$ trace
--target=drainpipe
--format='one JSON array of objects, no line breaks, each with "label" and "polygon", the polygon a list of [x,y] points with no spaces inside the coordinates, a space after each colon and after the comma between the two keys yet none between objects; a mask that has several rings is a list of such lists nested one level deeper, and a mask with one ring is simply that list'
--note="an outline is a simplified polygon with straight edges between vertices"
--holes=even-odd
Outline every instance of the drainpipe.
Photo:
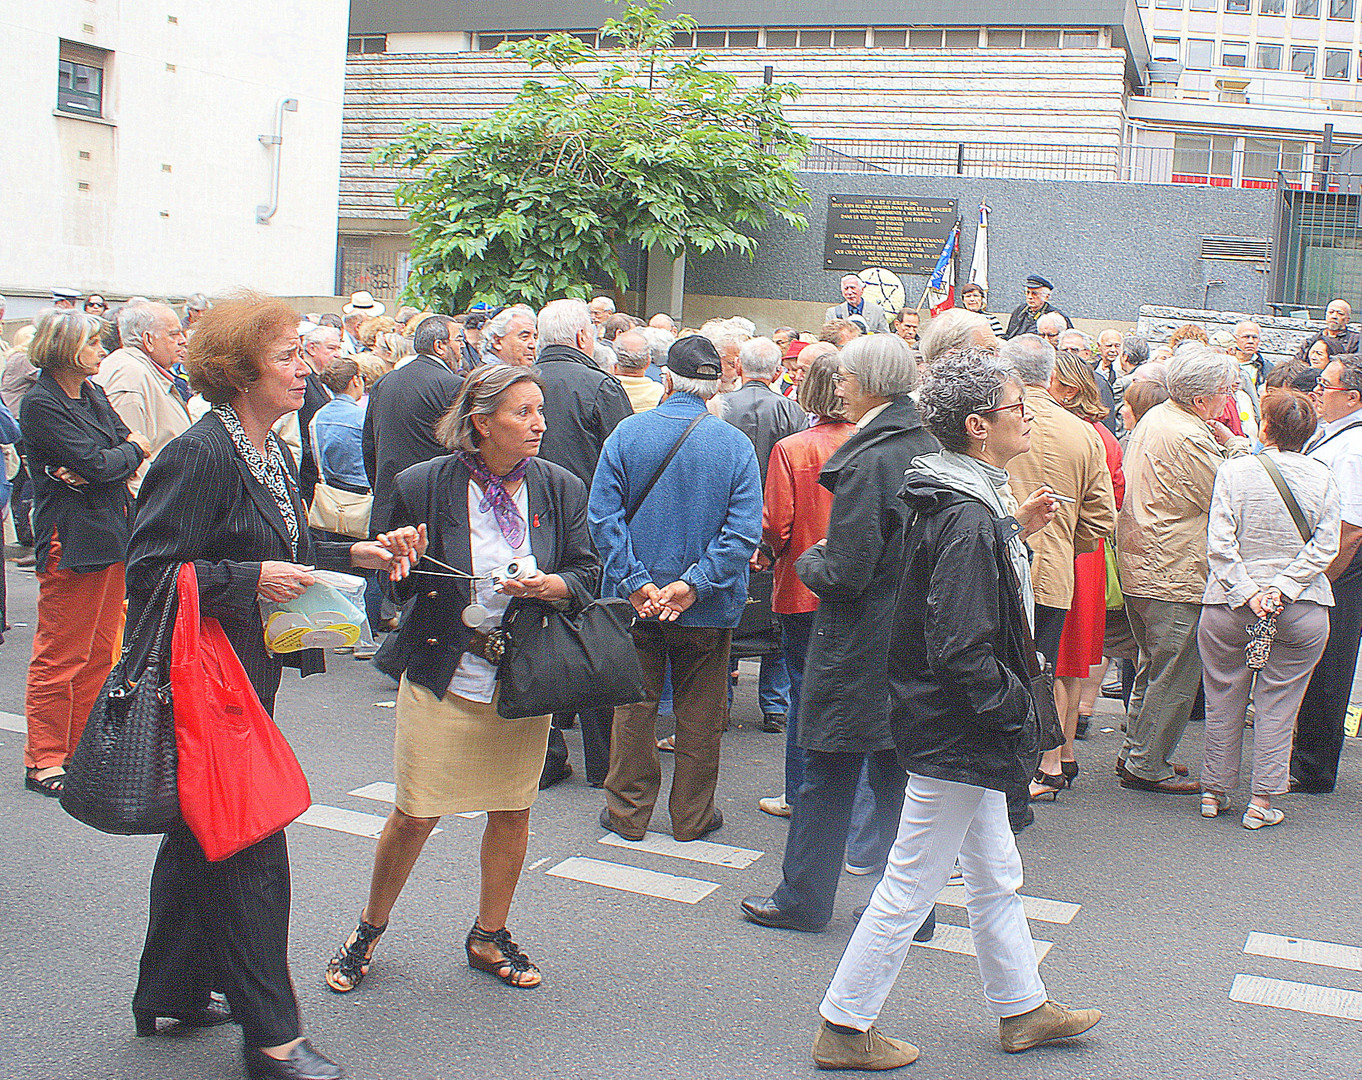
[{"label": "drainpipe", "polygon": [[294,112],[298,111],[298,98],[284,97],[278,101],[273,134],[258,136],[262,146],[275,148],[272,171],[270,203],[258,205],[256,209],[256,220],[258,224],[268,224],[278,210],[281,164],[281,148],[283,140],[283,115],[285,111]]}]

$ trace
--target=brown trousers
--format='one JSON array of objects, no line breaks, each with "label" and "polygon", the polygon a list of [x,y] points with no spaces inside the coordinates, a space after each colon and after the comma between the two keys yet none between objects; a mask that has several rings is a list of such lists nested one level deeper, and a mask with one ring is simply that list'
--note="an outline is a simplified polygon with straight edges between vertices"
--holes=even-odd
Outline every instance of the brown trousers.
[{"label": "brown trousers", "polygon": [[37,622],[26,686],[26,712],[28,735],[23,759],[27,768],[44,769],[65,764],[74,752],[96,699],[112,667],[114,644],[123,616],[124,568],[121,563],[90,573],[73,572],[60,568],[60,543],[53,538],[46,571],[37,575],[39,586]]},{"label": "brown trousers", "polygon": [[609,770],[605,783],[608,810],[623,832],[640,835],[647,830],[660,789],[661,769],[656,744],[655,724],[667,663],[670,659],[676,729],[675,764],[669,804],[673,836],[680,842],[695,839],[712,822],[722,732],[726,723],[731,630],[645,622],[632,631],[645,677],[647,700],[615,708]]}]

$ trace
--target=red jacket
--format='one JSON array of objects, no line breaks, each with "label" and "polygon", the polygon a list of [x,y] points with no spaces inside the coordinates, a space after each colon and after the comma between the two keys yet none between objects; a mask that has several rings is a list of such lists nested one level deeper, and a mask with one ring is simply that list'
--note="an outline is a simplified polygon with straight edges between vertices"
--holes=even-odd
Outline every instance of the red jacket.
[{"label": "red jacket", "polygon": [[803,585],[795,571],[795,561],[826,534],[834,494],[818,484],[819,473],[829,457],[856,430],[853,423],[824,419],[806,430],[780,439],[772,450],[767,475],[763,516],[763,540],[774,553],[774,582],[771,607],[775,614],[809,613],[818,608],[818,597]]}]

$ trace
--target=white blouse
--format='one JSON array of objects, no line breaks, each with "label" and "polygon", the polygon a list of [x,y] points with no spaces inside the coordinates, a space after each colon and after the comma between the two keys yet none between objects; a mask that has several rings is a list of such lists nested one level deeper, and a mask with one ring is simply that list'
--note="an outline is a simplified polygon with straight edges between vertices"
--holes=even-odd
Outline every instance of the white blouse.
[{"label": "white blouse", "polygon": [[[489,614],[482,626],[473,628],[486,632],[499,625],[511,598],[495,590],[495,583],[483,576],[515,559],[531,554],[528,501],[528,484],[522,482],[513,497],[522,518],[527,524],[524,541],[514,549],[502,534],[491,509],[481,511],[482,490],[470,479],[467,493],[473,574],[483,579],[471,583],[472,601],[485,607]],[[497,669],[483,657],[471,652],[465,652],[450,683],[449,692],[473,701],[490,703],[494,695]]]}]

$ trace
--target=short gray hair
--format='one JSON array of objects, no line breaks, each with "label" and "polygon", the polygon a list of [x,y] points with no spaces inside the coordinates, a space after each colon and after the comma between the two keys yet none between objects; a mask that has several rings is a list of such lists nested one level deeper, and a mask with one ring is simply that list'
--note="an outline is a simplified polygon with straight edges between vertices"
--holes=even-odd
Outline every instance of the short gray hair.
[{"label": "short gray hair", "polygon": [[453,403],[434,426],[435,439],[451,452],[462,450],[472,453],[477,451],[481,438],[471,418],[476,415],[490,415],[496,412],[509,388],[521,382],[531,382],[542,387],[542,382],[534,367],[514,366],[499,363],[485,365],[477,369],[466,378]]},{"label": "short gray hair", "polygon": [[[482,329],[485,344],[488,338],[499,341],[506,335],[512,321],[518,317],[528,320],[532,325],[536,325],[536,315],[533,309],[525,305],[516,304],[505,308],[486,323]],[[482,351],[490,352],[490,343]]]},{"label": "short gray hair", "polygon": [[952,308],[933,318],[920,333],[918,343],[924,361],[929,364],[948,352],[976,344],[974,337],[980,331],[991,333],[991,328],[987,319],[980,314],[971,312],[964,308]]},{"label": "short gray hair", "polygon": [[322,342],[323,339],[331,335],[335,336],[337,340],[341,340],[342,332],[333,327],[326,325],[320,325],[303,336],[302,340],[305,347],[312,344]]},{"label": "short gray hair", "polygon": [[1055,365],[1055,349],[1036,333],[1016,336],[1004,343],[999,354],[1000,360],[1012,367],[1024,385],[1040,387],[1047,387]]},{"label": "short gray hair", "polygon": [[639,331],[644,337],[648,343],[653,363],[660,367],[666,366],[668,352],[671,346],[676,340],[676,335],[662,328],[646,327]]},{"label": "short gray hair", "polygon": [[[557,299],[549,302],[538,314],[537,326],[539,345],[563,345],[577,347],[578,337],[582,330],[591,330],[594,339],[595,327],[586,303],[577,299]],[[595,299],[609,299],[599,297]]]},{"label": "short gray hair", "polygon": [[639,330],[625,331],[616,337],[613,346],[618,367],[632,371],[646,369],[652,358],[652,351],[646,338]]},{"label": "short gray hair", "polygon": [[1183,405],[1190,405],[1195,397],[1224,393],[1232,386],[1238,363],[1231,357],[1209,346],[1196,342],[1187,342],[1179,346],[1167,363],[1169,395],[1174,401]]},{"label": "short gray hair", "polygon": [[[1058,339],[1059,349],[1070,349],[1082,353],[1085,357],[1092,352],[1093,340],[1091,336],[1085,332],[1076,328],[1069,327],[1061,331]],[[1066,344],[1066,340],[1075,338],[1079,341],[1077,345]]]},{"label": "short gray hair", "polygon": [[1061,333],[1070,328],[1065,318],[1057,312],[1051,311],[1040,316],[1036,321],[1037,332],[1041,329],[1042,324],[1049,328],[1053,328],[1057,334]]},{"label": "short gray hair", "polygon": [[971,347],[948,352],[931,366],[919,403],[924,424],[946,450],[966,452],[971,444],[964,425],[970,415],[981,414],[996,407],[1007,383],[1022,385],[1014,369],[986,348]]},{"label": "short gray hair", "polygon": [[208,297],[203,293],[199,292],[190,295],[186,300],[184,306],[187,313],[191,311],[203,312],[212,306]]},{"label": "short gray hair", "polygon": [[769,381],[781,367],[781,349],[772,339],[761,337],[754,337],[740,345],[738,357],[744,377],[750,377]]},{"label": "short gray hair", "polygon": [[708,321],[700,327],[700,334],[709,339],[721,356],[729,349],[737,349],[751,337],[742,326],[729,319]]},{"label": "short gray hair", "polygon": [[1148,361],[1150,353],[1148,341],[1144,336],[1136,332],[1130,332],[1123,336],[1123,349],[1131,367],[1138,367]]},{"label": "short gray hair", "polygon": [[125,304],[117,314],[117,324],[120,340],[125,345],[139,345],[144,334],[153,331],[161,311],[162,305],[157,305],[147,302]]},{"label": "short gray hair", "polygon": [[855,338],[842,349],[840,355],[840,365],[856,377],[863,391],[872,397],[892,398],[909,393],[917,384],[917,366],[911,348],[896,335],[877,334]]},{"label": "short gray hair", "polygon": [[1353,353],[1339,354],[1330,357],[1330,362],[1337,362],[1341,365],[1340,382],[1345,389],[1362,392],[1362,356]]},{"label": "short gray hair", "polygon": [[669,369],[664,369],[664,377],[670,381],[672,392],[693,394],[703,400],[708,401],[717,395],[720,389],[719,380],[715,379],[709,380],[694,379],[675,374]]},{"label": "short gray hair", "polygon": [[732,316],[729,320],[738,326],[751,337],[756,335],[756,325],[752,320],[739,316]]}]

